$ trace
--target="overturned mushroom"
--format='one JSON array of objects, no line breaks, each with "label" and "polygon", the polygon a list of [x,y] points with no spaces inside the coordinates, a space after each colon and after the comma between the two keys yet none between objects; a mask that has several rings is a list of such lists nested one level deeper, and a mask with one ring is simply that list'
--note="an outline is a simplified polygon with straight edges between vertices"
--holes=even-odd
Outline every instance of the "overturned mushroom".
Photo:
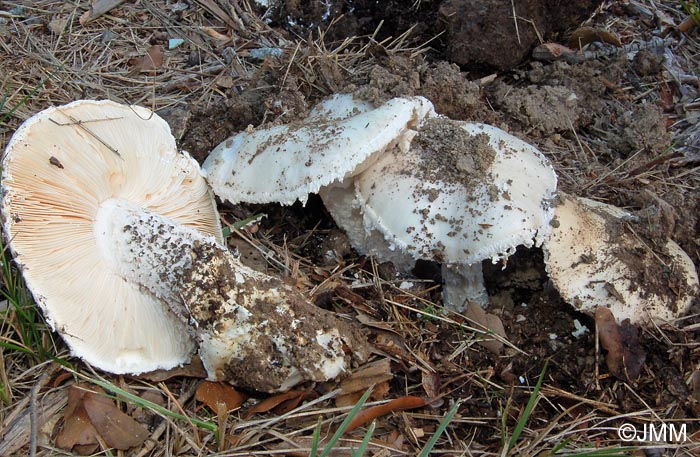
[{"label": "overturned mushroom", "polygon": [[609,307],[619,322],[627,318],[633,323],[669,321],[678,317],[686,311],[698,293],[698,276],[692,261],[676,243],[669,239],[660,239],[656,246],[651,242],[646,243],[633,231],[631,221],[634,217],[623,209],[591,200],[561,194],[561,202],[555,209],[550,238],[544,244],[545,259],[550,278],[565,300],[581,311],[592,314],[598,306]]},{"label": "overturned mushroom", "polygon": [[125,281],[110,266],[113,254],[110,245],[101,245],[94,233],[94,223],[101,204],[109,200],[128,201],[164,215],[181,224],[192,226],[221,240],[221,233],[214,201],[195,161],[185,154],[178,153],[167,123],[145,108],[124,106],[108,101],[78,101],[61,107],[52,107],[28,119],[14,134],[5,151],[2,174],[2,204],[3,226],[11,249],[28,285],[51,327],[60,333],[75,355],[104,370],[116,373],[135,373],[176,366],[188,361],[195,347],[183,324],[157,299],[137,284]]},{"label": "overturned mushroom", "polygon": [[265,391],[284,389],[302,380],[325,381],[347,369],[354,353],[363,358],[365,344],[354,327],[311,305],[300,293],[276,279],[246,268],[223,246],[215,205],[195,160],[178,152],[166,123],[145,108],[124,106],[113,103],[85,101],[48,109],[26,122],[10,141],[4,162],[2,210],[8,239],[29,286],[52,326],[66,339],[74,354],[102,369],[118,373],[134,373],[175,366],[188,360],[194,347],[190,334],[199,342],[199,350],[210,378]]},{"label": "overturned mushroom", "polygon": [[[392,252],[402,252],[414,259],[436,260],[442,263],[446,307],[463,312],[466,299],[484,304],[488,302],[481,271],[481,260],[507,259],[519,245],[531,246],[543,242],[552,213],[549,203],[556,189],[556,177],[550,164],[537,149],[497,128],[487,125],[455,121],[442,117],[434,117],[424,121],[416,132],[406,137],[354,179],[354,189],[335,187],[321,194],[330,208],[341,209],[333,214],[340,225],[358,223],[352,207],[358,208],[365,228],[364,238],[359,241],[372,254],[375,245],[382,243],[372,234],[381,233]],[[350,192],[354,192],[354,203],[338,205],[339,197],[348,202]]]}]

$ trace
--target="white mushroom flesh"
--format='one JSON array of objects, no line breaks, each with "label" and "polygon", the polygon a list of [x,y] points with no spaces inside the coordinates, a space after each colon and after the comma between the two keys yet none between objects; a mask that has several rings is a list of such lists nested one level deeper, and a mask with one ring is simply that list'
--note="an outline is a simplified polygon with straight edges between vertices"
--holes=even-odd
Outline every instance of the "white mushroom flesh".
[{"label": "white mushroom flesh", "polygon": [[619,321],[629,319],[632,323],[657,322],[672,320],[685,313],[698,293],[698,276],[692,261],[684,251],[672,240],[661,240],[655,248],[651,241],[646,243],[634,233],[627,221],[631,220],[632,215],[622,209],[587,199],[561,195],[562,203],[556,207],[551,236],[544,246],[546,264],[550,277],[564,300],[583,312],[593,314],[598,306],[608,307]]},{"label": "white mushroom flesh", "polygon": [[162,302],[132,283],[125,281],[104,263],[111,246],[98,246],[94,230],[94,221],[101,204],[109,199],[121,199],[146,208],[221,239],[220,228],[214,200],[194,160],[178,151],[167,124],[149,110],[141,107],[120,105],[109,101],[79,101],[60,107],[49,108],[26,121],[13,136],[5,152],[2,176],[2,203],[3,225],[7,239],[29,287],[51,326],[62,335],[75,355],[104,370],[116,373],[135,373],[176,366],[188,360],[195,347],[183,325]]},{"label": "white mushroom flesh", "polygon": [[242,132],[228,139],[214,149],[203,165],[206,178],[218,196],[233,203],[242,202],[291,204],[298,200],[305,203],[309,193],[317,193],[321,187],[361,172],[363,163],[373,155],[391,146],[402,133],[433,113],[432,103],[421,97],[392,99],[378,108],[370,110],[367,103],[354,100],[349,94],[331,98],[312,111],[311,115],[301,122]]}]

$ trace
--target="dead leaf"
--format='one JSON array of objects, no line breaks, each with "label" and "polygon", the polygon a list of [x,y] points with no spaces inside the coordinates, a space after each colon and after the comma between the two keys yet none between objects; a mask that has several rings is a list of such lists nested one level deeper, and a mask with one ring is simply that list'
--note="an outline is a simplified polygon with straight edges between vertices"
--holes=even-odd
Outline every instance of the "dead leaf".
[{"label": "dead leaf", "polygon": [[64,414],[64,424],[62,428],[56,436],[56,446],[62,449],[71,450],[77,445],[84,446],[93,446],[95,450],[99,444],[97,438],[97,431],[91,423],[85,409],[81,406],[77,408],[74,404],[71,410],[71,403],[75,403],[76,399],[72,399],[71,390],[69,390],[68,397],[68,405]]},{"label": "dead leaf", "polygon": [[687,16],[678,26],[678,30],[683,33],[687,33],[697,26],[696,19],[692,16]]},{"label": "dead leaf", "polygon": [[363,392],[374,385],[390,380],[394,377],[391,371],[390,359],[385,358],[366,364],[360,369],[352,373],[351,376],[343,380],[340,384],[341,394],[345,395],[357,392]]},{"label": "dead leaf", "polygon": [[[502,321],[498,316],[488,313],[478,304],[474,303],[470,303],[464,315],[468,319],[482,327],[505,339],[506,335]],[[504,347],[504,343],[499,339],[494,336],[488,335],[483,335],[481,340],[477,343],[495,354],[500,354]]]},{"label": "dead leaf", "polygon": [[49,22],[48,27],[51,32],[55,34],[59,34],[64,31],[68,22],[68,18],[60,18],[56,17]]},{"label": "dead leaf", "polygon": [[83,25],[110,11],[112,9],[116,7],[126,0],[95,0],[89,8],[79,19],[79,23]]},{"label": "dead leaf", "polygon": [[68,391],[68,401],[64,416],[65,421],[64,426],[57,436],[56,441],[57,446],[67,450],[79,446],[88,446],[80,449],[85,452],[90,447],[98,444],[97,435],[101,436],[105,443],[112,448],[124,450],[141,445],[148,436],[148,431],[129,416],[121,411],[111,399],[107,397],[101,389],[83,384],[73,384]]},{"label": "dead leaf", "polygon": [[674,108],[675,104],[672,90],[667,84],[663,84],[659,86],[659,96],[662,103],[662,108],[666,111],[670,111]]},{"label": "dead leaf", "polygon": [[295,399],[297,397],[301,397],[306,398],[311,395],[311,392],[305,391],[298,391],[292,390],[266,399],[260,402],[248,411],[244,419],[247,420],[255,414],[269,411],[281,404],[287,401]]},{"label": "dead leaf", "polygon": [[152,45],[147,51],[145,55],[139,58],[134,59],[129,62],[133,65],[127,74],[127,76],[133,76],[143,72],[151,72],[161,67],[163,63],[164,59],[161,46],[157,45]]},{"label": "dead leaf", "polygon": [[222,34],[218,32],[211,27],[207,27],[205,26],[200,28],[200,30],[204,32],[204,33],[217,40],[226,42],[230,40],[231,39],[228,35]]},{"label": "dead leaf", "polygon": [[198,387],[195,395],[195,399],[210,408],[210,410],[216,413],[218,410],[218,404],[224,404],[227,412],[239,408],[248,398],[248,396],[237,391],[234,387],[229,384],[220,382],[202,381]]},{"label": "dead leaf", "polygon": [[607,307],[598,307],[595,312],[595,321],[602,348],[607,351],[606,364],[610,373],[619,379],[627,381],[636,379],[639,375],[647,355],[639,344],[638,328],[630,324],[627,319],[618,325],[612,312]]},{"label": "dead leaf", "polygon": [[538,46],[533,50],[532,57],[537,60],[554,61],[561,59],[568,55],[575,55],[576,51],[566,46],[556,43],[551,42],[549,43],[544,43]]},{"label": "dead leaf", "polygon": [[[357,391],[352,393],[338,396],[335,400],[336,407],[346,407],[356,405],[364,393],[364,391]],[[373,401],[379,401],[385,399],[388,395],[390,391],[390,386],[388,382],[381,382],[380,384],[375,384],[370,395],[369,399]]]},{"label": "dead leaf", "polygon": [[429,399],[434,399],[439,396],[439,392],[441,384],[441,379],[439,374],[435,372],[423,371],[422,374],[422,385]]},{"label": "dead leaf", "polygon": [[381,416],[395,412],[422,407],[428,403],[423,398],[415,396],[404,396],[384,404],[371,407],[360,411],[350,423],[346,431],[349,431],[365,424]]},{"label": "dead leaf", "polygon": [[568,43],[568,47],[572,49],[582,49],[584,46],[593,42],[604,42],[618,47],[622,46],[620,39],[613,33],[608,31],[589,27],[581,27],[573,32]]}]

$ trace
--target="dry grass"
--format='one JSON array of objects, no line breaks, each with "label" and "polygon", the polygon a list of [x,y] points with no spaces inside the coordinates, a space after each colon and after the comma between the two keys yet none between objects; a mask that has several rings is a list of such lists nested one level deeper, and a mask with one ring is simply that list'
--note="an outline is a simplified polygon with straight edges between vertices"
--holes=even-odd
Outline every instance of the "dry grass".
[{"label": "dry grass", "polygon": [[[522,310],[534,324],[510,327],[506,351],[498,357],[478,346],[482,333],[474,322],[440,312],[439,287],[431,280],[413,280],[410,288],[388,275],[373,260],[351,256],[327,264],[314,250],[334,229],[323,212],[304,216],[299,208],[239,207],[221,212],[226,224],[265,211],[269,217],[233,237],[252,259],[317,297],[326,293],[334,310],[360,316],[375,339],[378,357],[389,357],[395,371],[388,399],[406,395],[426,396],[432,375],[438,376],[440,403],[418,410],[401,412],[379,419],[370,448],[373,455],[418,455],[454,402],[461,401],[460,410],[438,440],[431,455],[560,455],[626,455],[616,431],[621,424],[671,423],[687,424],[689,442],[663,445],[667,455],[696,455],[700,452],[698,419],[700,408],[696,368],[700,360],[700,316],[690,316],[672,326],[645,329],[643,340],[653,350],[640,381],[625,382],[608,377],[592,336],[566,340],[567,351],[550,340],[547,332],[538,328],[538,316]],[[250,90],[294,90],[310,102],[344,87],[347,81],[362,81],[384,55],[402,55],[415,60],[427,49],[406,47],[405,35],[378,44],[372,37],[358,37],[331,45],[323,42],[324,31],[295,40],[269,27],[246,1],[232,3],[229,9],[213,8],[228,2],[196,1],[187,10],[175,11],[186,2],[166,1],[128,3],[85,25],[78,24],[87,3],[42,0],[0,2],[0,93],[7,95],[1,115],[17,105],[17,109],[0,126],[0,147],[6,144],[12,131],[26,118],[48,105],[65,103],[80,98],[106,98],[162,110],[174,107],[205,112],[230,96]],[[320,420],[322,443],[332,435],[351,407],[335,407],[337,383],[316,387],[316,398],[283,415],[268,414],[245,420],[242,410],[216,415],[193,399],[198,380],[179,376],[162,382],[100,374],[71,357],[35,314],[21,314],[32,304],[10,267],[3,272],[4,290],[18,304],[0,320],[0,394],[0,454],[25,455],[31,452],[30,436],[36,437],[36,455],[71,455],[53,445],[66,399],[67,384],[80,377],[106,382],[136,395],[148,389],[160,392],[170,413],[145,413],[152,436],[142,448],[127,452],[102,449],[97,455],[163,456],[168,455],[308,455],[312,446],[311,437]],[[637,154],[618,162],[606,160],[605,136],[594,131],[575,132],[549,151],[565,188],[618,203],[635,186],[646,185],[660,198],[672,190],[700,189],[700,171],[694,158],[698,142],[688,132],[698,130],[688,116],[675,113],[671,128],[684,156],[639,162]],[[668,73],[652,87],[622,87],[618,90],[652,104],[658,101],[658,87],[698,74],[700,49],[697,33],[684,35],[684,43],[675,49],[679,73]],[[647,22],[656,11],[683,19],[676,2],[626,1]],[[154,43],[163,47],[164,64],[153,72],[133,73],[133,63]],[[614,18],[605,25],[630,42],[652,24]],[[345,455],[363,439],[363,429],[348,433],[332,455]],[[547,290],[529,295],[529,309],[550,310]],[[284,56],[261,61],[250,58],[252,49],[280,48]],[[273,73],[276,87],[261,89],[260,72]],[[551,360],[539,392],[534,387],[547,359]],[[168,51],[168,38],[182,38],[185,43]],[[270,108],[262,121],[283,115]],[[136,405],[126,400],[123,407],[131,413]],[[194,425],[203,420],[217,431]],[[690,111],[698,100],[683,101]],[[700,253],[689,253],[698,262]]]}]

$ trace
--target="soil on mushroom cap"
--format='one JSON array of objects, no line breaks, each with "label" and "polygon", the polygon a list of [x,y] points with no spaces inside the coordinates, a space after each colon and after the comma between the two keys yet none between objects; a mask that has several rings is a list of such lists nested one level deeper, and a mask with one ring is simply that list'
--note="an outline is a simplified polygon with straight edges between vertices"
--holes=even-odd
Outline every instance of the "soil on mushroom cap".
[{"label": "soil on mushroom cap", "polygon": [[411,144],[411,148],[415,150],[421,161],[421,165],[409,171],[423,181],[434,182],[441,182],[450,185],[474,188],[483,182],[488,170],[496,156],[496,152],[489,144],[489,136],[485,134],[471,135],[462,128],[458,122],[443,118],[434,118],[427,121],[423,124]]}]

